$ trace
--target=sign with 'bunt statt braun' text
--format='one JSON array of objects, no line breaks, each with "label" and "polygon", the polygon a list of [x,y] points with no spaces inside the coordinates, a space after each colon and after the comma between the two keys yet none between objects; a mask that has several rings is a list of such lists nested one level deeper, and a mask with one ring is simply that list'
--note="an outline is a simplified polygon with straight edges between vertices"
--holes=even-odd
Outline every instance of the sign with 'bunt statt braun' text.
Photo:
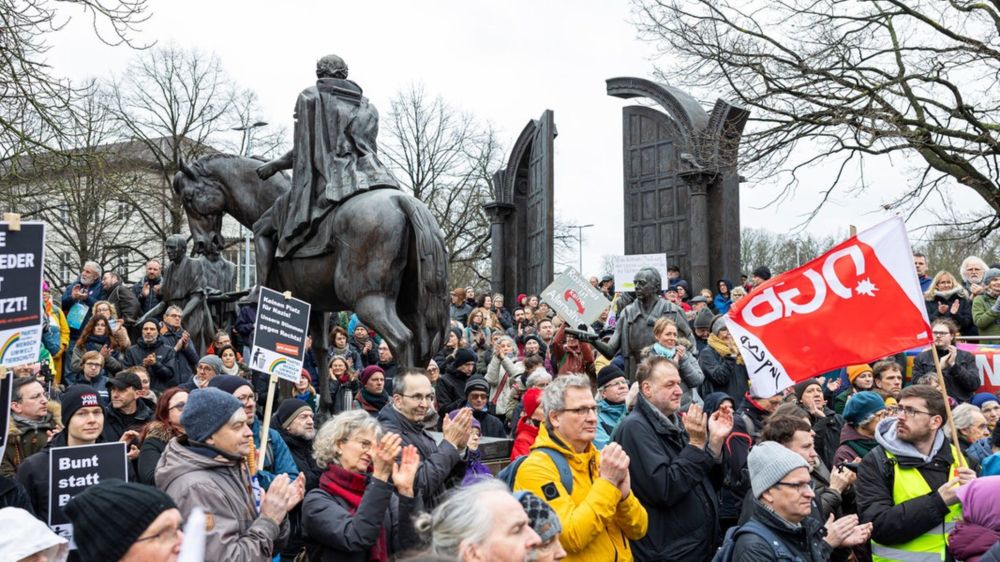
[{"label": "sign with 'bunt statt braun' text", "polygon": [[125,443],[121,442],[51,448],[49,460],[49,525],[52,530],[69,541],[71,550],[76,548],[73,538],[73,525],[63,511],[63,507],[74,497],[89,487],[111,479],[127,480],[128,473]]},{"label": "sign with 'bunt statt braun' text", "polygon": [[305,353],[305,344],[309,322],[310,304],[304,301],[290,297],[286,298],[283,294],[261,286],[256,317],[254,337],[250,360],[250,367],[257,371],[276,375],[280,378],[292,382],[299,382]]}]

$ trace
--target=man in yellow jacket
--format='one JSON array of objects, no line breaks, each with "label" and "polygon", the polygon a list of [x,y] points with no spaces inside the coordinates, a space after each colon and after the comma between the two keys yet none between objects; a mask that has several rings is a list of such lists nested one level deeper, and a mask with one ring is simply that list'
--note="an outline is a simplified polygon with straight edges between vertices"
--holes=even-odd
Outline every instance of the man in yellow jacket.
[{"label": "man in yellow jacket", "polygon": [[[617,443],[609,443],[600,453],[593,445],[598,420],[597,409],[588,378],[577,375],[566,375],[556,378],[545,390],[542,398],[545,420],[529,455],[518,468],[513,490],[527,490],[544,499],[557,513],[562,525],[560,541],[568,553],[567,562],[629,562],[634,560],[630,542],[645,536],[648,525],[647,512],[632,493],[628,470],[629,458]],[[560,475],[560,465],[568,467],[572,477],[571,491],[562,483],[567,475]]]}]

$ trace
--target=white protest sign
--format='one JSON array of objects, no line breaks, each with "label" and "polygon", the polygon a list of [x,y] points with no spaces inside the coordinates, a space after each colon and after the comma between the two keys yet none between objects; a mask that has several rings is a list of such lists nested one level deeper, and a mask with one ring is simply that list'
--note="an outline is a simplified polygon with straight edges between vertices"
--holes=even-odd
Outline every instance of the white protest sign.
[{"label": "white protest sign", "polygon": [[545,302],[574,329],[583,324],[589,325],[596,320],[600,315],[611,303],[578,272],[572,268],[567,268],[563,273],[556,277],[552,283],[541,292],[540,298]]},{"label": "white protest sign", "polygon": [[648,267],[656,269],[660,274],[662,287],[667,288],[667,265],[665,253],[657,254],[638,254],[618,256],[613,256],[613,271],[615,290],[621,292],[634,291],[634,276],[640,270]]}]

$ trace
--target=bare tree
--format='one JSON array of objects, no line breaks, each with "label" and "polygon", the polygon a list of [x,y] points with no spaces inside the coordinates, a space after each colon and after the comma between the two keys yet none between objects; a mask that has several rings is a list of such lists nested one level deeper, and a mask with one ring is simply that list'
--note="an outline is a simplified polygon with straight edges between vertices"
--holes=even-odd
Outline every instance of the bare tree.
[{"label": "bare tree", "polygon": [[970,238],[959,228],[946,228],[935,229],[926,234],[926,240],[914,244],[914,250],[925,254],[928,261],[928,275],[932,277],[939,271],[945,270],[960,278],[960,264],[967,256],[978,256],[990,264],[996,264],[1000,258],[1000,232],[994,232],[981,239]]},{"label": "bare tree", "polygon": [[400,92],[393,98],[386,120],[383,153],[405,188],[428,206],[442,228],[449,255],[451,278],[456,285],[489,279],[489,256],[490,222],[482,206],[492,199],[492,172],[499,167],[503,153],[493,129],[478,122],[470,115],[459,111],[439,96],[431,98],[421,86],[413,86]]},{"label": "bare tree", "polygon": [[125,277],[130,269],[130,257],[149,258],[147,254],[151,242],[158,240],[141,221],[131,221],[134,211],[128,200],[128,194],[140,189],[150,174],[148,164],[135,156],[125,143],[116,143],[117,133],[100,90],[91,83],[79,88],[72,107],[64,117],[61,134],[55,137],[51,151],[20,159],[0,183],[4,206],[18,210],[25,219],[42,221],[47,223],[45,276],[58,285],[65,273],[78,271],[81,264],[89,260],[117,270]]},{"label": "bare tree", "polygon": [[[781,176],[786,197],[802,184],[821,191],[824,203],[836,189],[862,190],[870,188],[863,171],[865,163],[887,164],[890,157],[911,159],[919,163],[906,192],[889,200],[885,207],[914,210],[949,185],[964,184],[986,201],[990,212],[962,213],[959,226],[984,234],[1000,226],[1000,125],[998,121],[1000,60],[1000,6],[997,2],[918,0],[779,0],[749,3],[735,0],[634,0],[636,21],[642,36],[655,42],[670,62],[659,69],[660,78],[702,93],[723,94],[751,108],[752,122],[741,146],[742,163],[757,177]],[[820,163],[833,165],[831,177],[816,179],[811,167]],[[847,170],[861,172],[856,183],[846,184]]]},{"label": "bare tree", "polygon": [[212,143],[220,143],[238,117],[233,115],[235,89],[217,57],[172,46],[154,48],[144,53],[129,66],[128,70],[109,85],[112,100],[111,109],[117,122],[130,139],[142,145],[155,164],[162,181],[132,194],[130,201],[140,217],[160,239],[181,231],[185,218],[183,207],[169,184],[183,161],[190,161],[216,151]]},{"label": "bare tree", "polygon": [[[766,266],[776,275],[795,268],[822,254],[841,241],[842,237],[830,236],[819,238],[806,234],[793,237],[763,229],[745,228],[741,230],[741,263],[742,271],[748,274],[757,267]],[[735,283],[739,284],[739,279],[730,279]]]},{"label": "bare tree", "polygon": [[239,137],[225,140],[222,145],[229,152],[260,159],[266,161],[288,151],[289,147],[288,139],[289,135],[287,127],[283,125],[273,125],[260,120],[264,110],[260,105],[258,97],[255,91],[248,89],[243,89],[234,97],[230,119],[229,129],[237,133]]},{"label": "bare tree", "polygon": [[[0,117],[0,159],[7,160],[57,150],[59,137],[63,135],[67,116],[75,91],[68,81],[56,76],[44,58],[49,49],[48,37],[62,28],[69,20],[69,8],[57,10],[55,0],[0,0]],[[148,19],[146,0],[73,0],[62,5],[74,5],[90,18],[97,37],[108,45],[125,44],[134,48],[143,48],[132,38],[138,26]]]}]

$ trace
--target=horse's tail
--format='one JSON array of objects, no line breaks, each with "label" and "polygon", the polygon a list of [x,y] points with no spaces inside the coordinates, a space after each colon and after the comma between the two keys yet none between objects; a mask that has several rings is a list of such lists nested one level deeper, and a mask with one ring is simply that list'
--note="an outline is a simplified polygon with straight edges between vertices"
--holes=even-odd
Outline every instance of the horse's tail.
[{"label": "horse's tail", "polygon": [[426,366],[435,353],[444,345],[444,337],[449,324],[448,291],[448,260],[443,235],[434,217],[423,203],[409,195],[395,198],[410,224],[407,264],[403,271],[397,308],[399,316],[413,333],[413,359],[419,367]]}]

